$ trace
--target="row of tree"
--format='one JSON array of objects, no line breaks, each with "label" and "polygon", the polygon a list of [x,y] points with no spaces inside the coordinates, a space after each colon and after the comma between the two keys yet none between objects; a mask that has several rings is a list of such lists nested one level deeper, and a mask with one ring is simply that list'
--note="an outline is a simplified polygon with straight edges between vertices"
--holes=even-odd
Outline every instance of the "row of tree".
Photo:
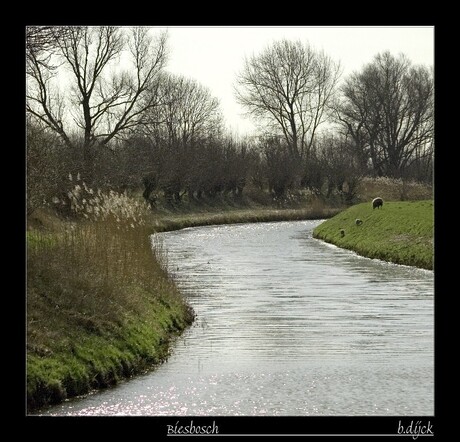
[{"label": "row of tree", "polygon": [[331,143],[327,149],[330,155],[341,155],[330,151],[334,147],[350,157],[362,172],[399,178],[418,171],[420,178],[431,178],[429,171],[432,165],[434,142],[434,83],[432,70],[424,66],[413,66],[409,59],[402,54],[396,57],[387,52],[376,55],[373,61],[349,77],[337,88],[341,67],[323,53],[314,51],[309,45],[285,40],[274,44],[259,55],[247,59],[238,80],[237,98],[250,114],[266,123],[265,130],[283,140],[287,156],[296,164],[307,161],[303,167],[309,168],[308,162],[318,156],[318,131],[321,125],[329,123],[328,133],[334,133],[342,141]]},{"label": "row of tree", "polygon": [[379,54],[359,72],[354,73],[339,86],[340,66],[323,53],[316,51],[307,44],[285,40],[275,43],[259,54],[246,59],[236,82],[236,99],[260,125],[259,135],[239,140],[227,133],[218,101],[205,86],[185,77],[167,73],[167,34],[154,36],[145,28],[122,29],[115,27],[27,27],[27,129],[28,200],[31,210],[53,195],[65,194],[67,174],[80,175],[89,185],[134,188],[143,185],[145,198],[153,204],[160,191],[169,202],[179,203],[185,194],[194,199],[226,193],[239,198],[248,182],[280,199],[295,189],[305,188],[316,194],[328,196],[338,193],[351,202],[361,176],[372,175],[432,180],[434,113],[433,71],[424,66],[415,66],[403,55]]}]

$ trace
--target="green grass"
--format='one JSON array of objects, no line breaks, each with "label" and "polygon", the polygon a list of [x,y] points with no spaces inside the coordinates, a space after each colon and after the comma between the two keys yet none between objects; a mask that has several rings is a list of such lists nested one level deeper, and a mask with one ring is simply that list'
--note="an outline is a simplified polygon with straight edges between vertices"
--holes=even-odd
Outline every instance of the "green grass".
[{"label": "green grass", "polygon": [[[184,312],[183,303],[178,301],[165,306],[159,301],[152,301],[144,305],[147,313],[141,317],[133,316],[118,324],[99,324],[95,327],[85,323],[61,325],[60,332],[64,337],[39,348],[28,347],[27,370],[27,385],[28,407],[30,411],[43,405],[58,403],[68,397],[84,394],[93,389],[102,388],[115,384],[120,380],[150,368],[168,357],[168,342],[191,322],[190,312]],[[51,324],[56,325],[56,317]]]},{"label": "green grass", "polygon": [[[371,203],[364,203],[353,206],[321,224],[313,231],[313,236],[343,248],[352,250],[363,256],[379,259],[399,264],[403,264],[428,269],[433,269],[433,236],[434,214],[432,200],[401,202],[385,201],[382,209],[372,209]],[[359,226],[355,224],[355,219],[360,219],[364,222]],[[341,228],[345,232],[344,236],[341,235]]]}]

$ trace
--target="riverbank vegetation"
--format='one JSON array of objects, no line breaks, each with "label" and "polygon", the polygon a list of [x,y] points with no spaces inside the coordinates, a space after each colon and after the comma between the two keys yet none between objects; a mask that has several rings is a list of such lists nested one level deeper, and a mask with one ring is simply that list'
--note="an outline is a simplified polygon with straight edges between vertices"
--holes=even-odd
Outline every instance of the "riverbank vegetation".
[{"label": "riverbank vegetation", "polygon": [[168,339],[191,322],[193,315],[167,273],[161,244],[150,244],[150,233],[206,224],[328,218],[349,206],[378,196],[390,201],[379,214],[390,213],[393,202],[432,199],[433,131],[433,82],[430,67],[414,66],[406,57],[379,53],[360,71],[340,81],[340,64],[305,43],[281,40],[247,60],[237,79],[237,100],[259,123],[258,133],[243,137],[227,131],[219,101],[204,84],[167,71],[168,37],[147,28],[30,26],[26,28],[27,82],[27,365],[28,408],[33,408],[115,382],[164,358]]},{"label": "riverbank vegetation", "polygon": [[29,410],[51,403],[57,403],[68,397],[86,393],[94,388],[106,387],[162,361],[167,355],[169,340],[193,321],[193,313],[166,272],[164,255],[160,244],[151,244],[149,236],[150,228],[147,224],[148,209],[145,204],[136,202],[122,194],[94,192],[77,184],[71,193],[72,209],[76,217],[72,220],[63,221],[47,211],[38,212],[31,222],[42,227],[29,230],[27,236],[27,403]]},{"label": "riverbank vegetation", "polygon": [[[426,269],[433,269],[434,245],[434,211],[432,200],[403,202],[397,201],[386,201],[381,209],[373,209],[370,203],[364,203],[353,206],[321,224],[314,231],[313,236],[344,248],[352,250],[365,257],[380,259],[399,264],[414,266]],[[355,222],[360,219],[363,223]]]}]

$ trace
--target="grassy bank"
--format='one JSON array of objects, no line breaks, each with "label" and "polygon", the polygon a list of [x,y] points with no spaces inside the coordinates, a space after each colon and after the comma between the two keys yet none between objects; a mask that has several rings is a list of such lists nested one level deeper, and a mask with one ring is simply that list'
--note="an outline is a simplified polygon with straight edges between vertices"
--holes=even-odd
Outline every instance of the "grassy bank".
[{"label": "grassy bank", "polygon": [[[428,269],[433,269],[433,234],[434,216],[432,199],[421,201],[399,202],[385,202],[382,209],[372,209],[371,203],[364,203],[353,206],[321,224],[313,232],[314,237],[347,249],[352,250],[363,256],[380,259],[399,264],[403,264]],[[363,221],[360,226],[355,223],[356,218]]]},{"label": "grassy bank", "polygon": [[147,223],[149,212],[145,207],[117,194],[93,194],[93,199],[76,197],[73,209],[77,216],[71,221],[63,221],[50,212],[40,211],[29,220],[27,236],[27,407],[30,411],[48,404],[58,403],[66,398],[86,393],[95,388],[103,388],[149,368],[165,359],[170,341],[193,321],[193,313],[166,272],[161,244],[150,244],[151,227]]},{"label": "grassy bank", "polygon": [[240,223],[261,222],[284,221],[291,221],[309,219],[319,219],[328,218],[338,213],[340,209],[336,208],[316,207],[308,207],[301,209],[290,209],[260,208],[244,209],[210,210],[204,213],[190,213],[162,214],[152,219],[151,226],[153,231],[158,232],[178,230],[183,228],[210,225],[233,224]]}]

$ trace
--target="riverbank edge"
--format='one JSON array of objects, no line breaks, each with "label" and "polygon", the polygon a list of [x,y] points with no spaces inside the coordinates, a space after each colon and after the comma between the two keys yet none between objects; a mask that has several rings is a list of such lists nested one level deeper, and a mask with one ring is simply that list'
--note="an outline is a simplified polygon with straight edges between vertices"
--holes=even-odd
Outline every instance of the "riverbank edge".
[{"label": "riverbank edge", "polygon": [[[123,379],[127,379],[144,372],[153,370],[167,359],[173,342],[188,327],[193,323],[195,314],[183,296],[179,296],[174,305],[162,302],[162,293],[157,295],[157,301],[152,300],[150,315],[139,322],[135,318],[131,318],[117,330],[116,340],[111,333],[80,336],[75,344],[48,355],[26,354],[27,398],[26,405],[27,413],[33,413],[50,405],[56,405],[66,400],[115,385]],[[153,216],[149,229],[152,234],[202,226],[244,223],[322,219],[330,217],[338,213],[340,209],[326,208],[282,209],[258,208],[197,213],[175,214]],[[60,372],[59,378],[49,378],[51,372]]]},{"label": "riverbank edge", "polygon": [[226,225],[246,223],[275,222],[309,220],[326,219],[334,216],[344,210],[339,208],[319,208],[275,209],[255,208],[257,209],[240,209],[212,212],[164,215],[161,216],[152,221],[151,228],[152,234],[180,230],[186,228],[198,227],[216,225]]},{"label": "riverbank edge", "polygon": [[[121,381],[151,370],[167,360],[172,342],[194,321],[194,312],[182,299],[175,305],[162,305],[161,296],[158,301],[152,301],[151,309],[156,313],[138,322],[132,317],[114,333],[97,331],[95,335],[82,334],[76,343],[67,348],[55,352],[49,357],[41,357],[35,354],[27,356],[27,412],[32,414],[50,405],[56,405],[68,399],[84,395],[96,390],[100,390],[116,385]],[[60,378],[50,378],[46,375],[51,372],[61,372]]]},{"label": "riverbank edge", "polygon": [[[351,207],[326,220],[313,230],[313,238],[317,239],[336,246],[340,248],[352,251],[361,256],[371,259],[376,259],[395,264],[408,266],[432,271],[434,268],[434,248],[433,254],[430,259],[417,256],[417,251],[415,247],[417,244],[412,235],[403,233],[390,230],[378,230],[381,242],[373,249],[366,247],[366,238],[358,238],[354,244],[350,244],[349,240],[350,234],[356,231],[363,231],[362,226],[370,220],[370,215],[375,211],[360,212],[362,213],[353,212],[358,206],[367,210],[369,207],[368,203],[362,203]],[[396,249],[387,248],[382,246],[392,242],[392,236],[398,236],[399,247]],[[392,203],[400,205],[414,203],[413,200],[406,202],[398,202]],[[403,248],[409,251],[403,255],[398,252]],[[340,214],[341,218],[340,226],[335,222]],[[363,222],[361,226],[356,225],[357,218]],[[433,237],[424,239],[431,242],[433,246]],[[376,209],[375,214],[380,212]],[[427,200],[433,204],[432,200]],[[400,226],[396,222],[395,226]],[[388,207],[388,203],[384,206]]]}]

